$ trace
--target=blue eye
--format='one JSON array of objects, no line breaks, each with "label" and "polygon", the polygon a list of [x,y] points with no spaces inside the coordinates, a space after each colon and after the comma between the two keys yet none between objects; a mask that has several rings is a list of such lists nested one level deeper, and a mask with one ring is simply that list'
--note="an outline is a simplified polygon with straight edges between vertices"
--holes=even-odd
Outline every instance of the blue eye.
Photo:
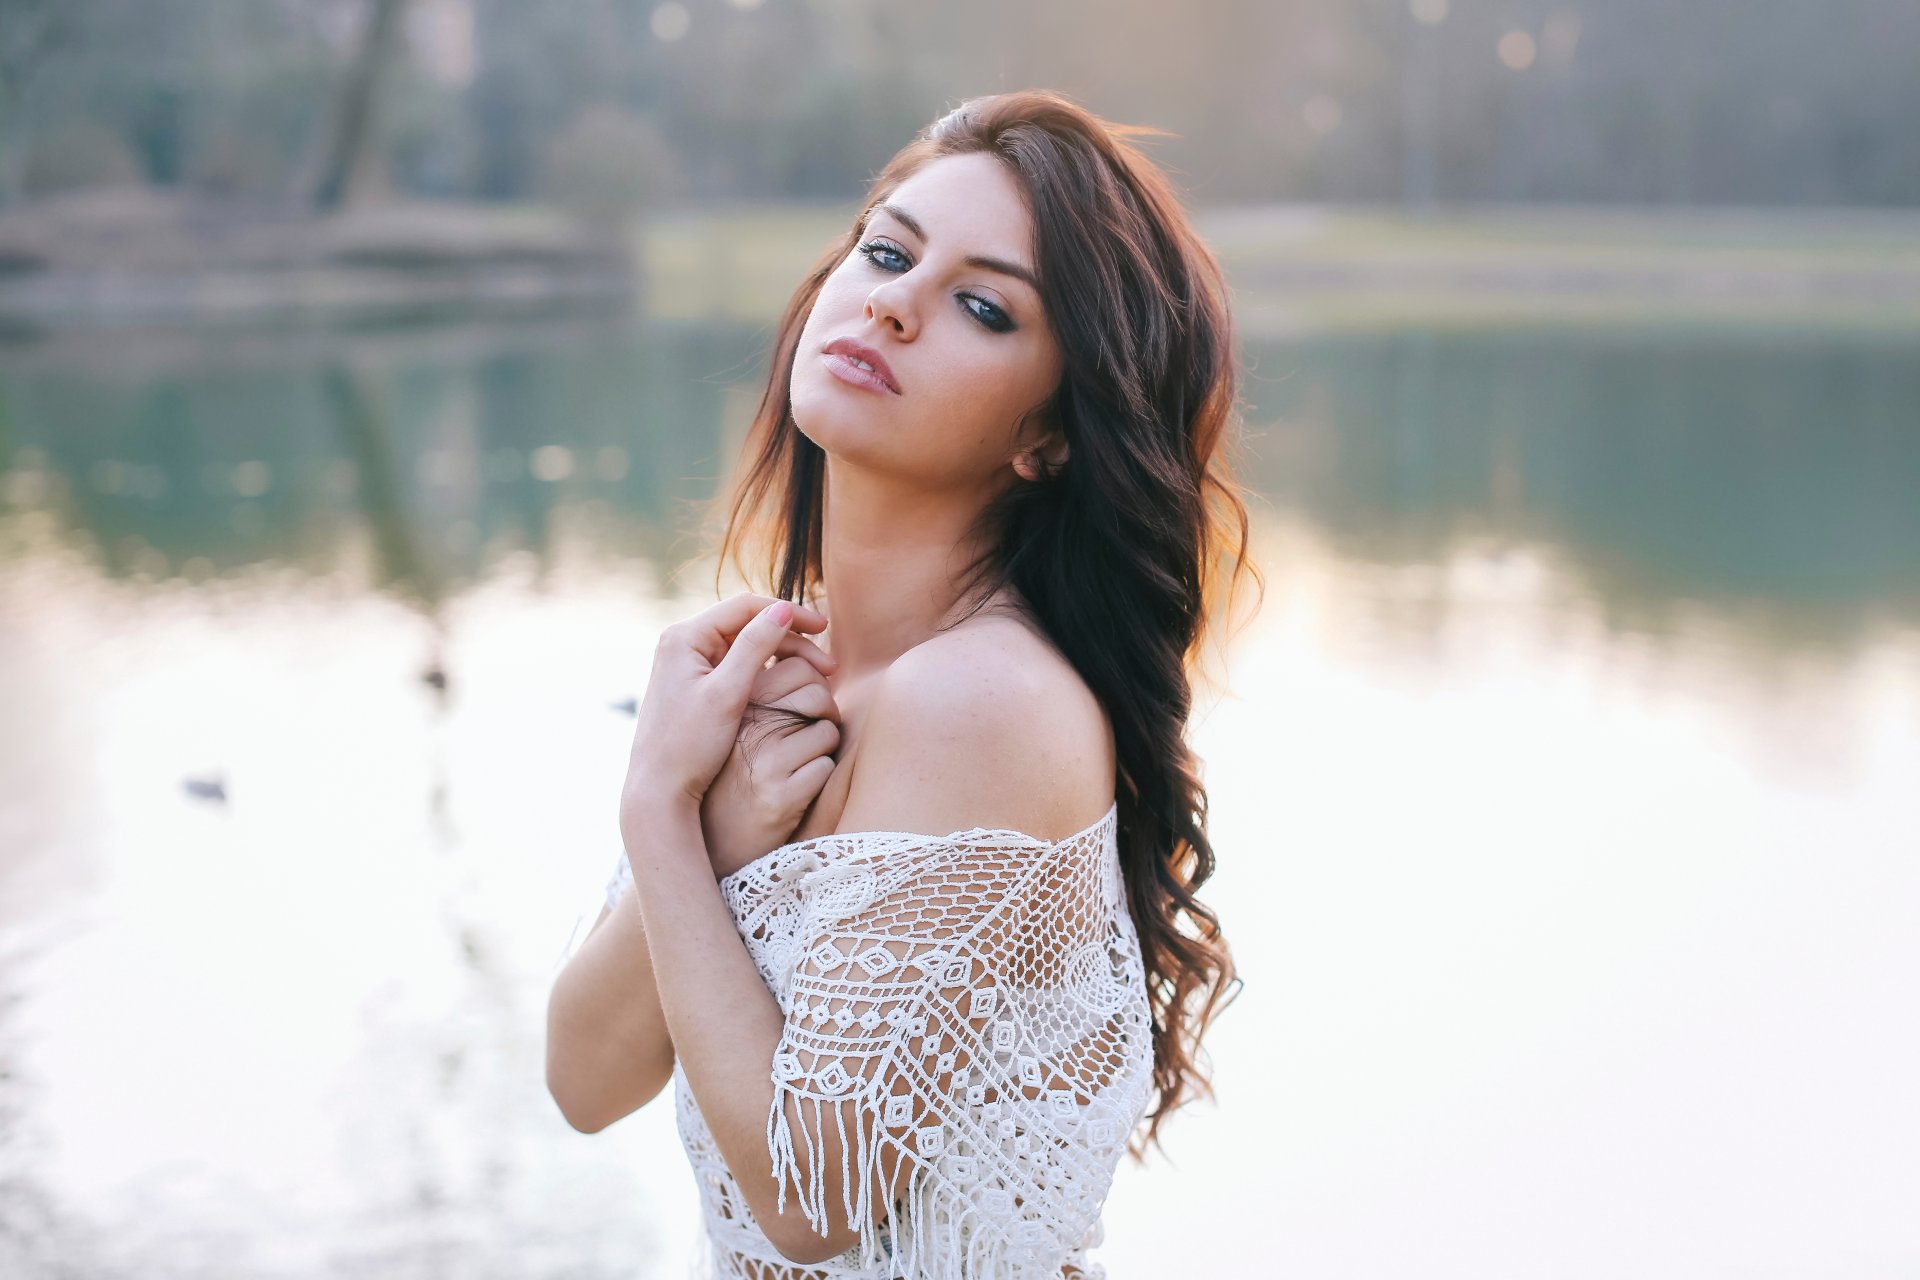
[{"label": "blue eye", "polygon": [[878,261],[876,255],[885,254],[904,260],[905,254],[895,247],[880,241],[871,241],[859,246],[857,251],[870,262],[884,270],[896,273],[908,269],[904,266],[894,267],[884,265]]},{"label": "blue eye", "polygon": [[969,311],[993,332],[1007,332],[1014,328],[1012,321],[1001,309],[984,299],[971,295],[961,295],[964,302],[978,304],[981,309],[976,311],[969,305]]},{"label": "blue eye", "polygon": [[[1009,316],[999,307],[983,298],[969,294],[960,294],[960,299],[964,310],[987,329],[997,333],[1009,332],[1017,327]],[[912,264],[903,250],[880,240],[873,240],[857,246],[856,251],[878,269],[896,274],[909,270]],[[892,265],[895,259],[905,265]]]}]

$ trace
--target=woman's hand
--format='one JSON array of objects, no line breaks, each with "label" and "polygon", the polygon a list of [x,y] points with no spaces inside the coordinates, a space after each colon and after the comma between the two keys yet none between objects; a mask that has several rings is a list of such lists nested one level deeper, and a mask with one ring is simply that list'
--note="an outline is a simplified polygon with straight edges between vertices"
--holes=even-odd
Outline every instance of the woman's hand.
[{"label": "woman's hand", "polygon": [[834,770],[840,739],[841,714],[828,686],[825,671],[805,657],[784,657],[757,675],[731,753],[703,799],[702,824],[714,873],[720,878],[778,847],[796,828]]},{"label": "woman's hand", "polygon": [[826,617],[817,611],[753,593],[740,593],[664,630],[657,645],[647,690],[642,700],[621,803],[621,832],[630,851],[659,805],[687,803],[697,807],[731,753],[755,678],[770,658],[810,654],[829,664],[833,660],[798,631],[817,632],[826,628]]}]

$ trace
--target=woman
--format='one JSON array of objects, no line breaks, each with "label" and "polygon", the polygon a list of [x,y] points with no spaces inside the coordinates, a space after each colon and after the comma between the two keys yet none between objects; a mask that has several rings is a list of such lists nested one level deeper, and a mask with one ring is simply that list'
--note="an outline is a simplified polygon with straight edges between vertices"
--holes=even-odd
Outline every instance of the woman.
[{"label": "woman", "polygon": [[1230,330],[1220,275],[1158,171],[1113,127],[1053,94],[1029,91],[969,101],[936,122],[883,169],[853,230],[809,274],[786,311],[721,554],[760,544],[774,595],[738,594],[661,635],[619,811],[626,853],[594,930],[556,979],[549,1010],[548,1086],[571,1124],[597,1131],[675,1083],[681,1133],[700,1182],[716,1273],[730,1278],[1093,1276],[1100,1207],[1122,1152],[1144,1153],[1167,1113],[1205,1083],[1195,1062],[1200,1036],[1234,979],[1216,919],[1193,895],[1213,869],[1197,762],[1185,744],[1189,681],[1236,529],[1229,589],[1245,565],[1247,514],[1219,456],[1235,423]]}]

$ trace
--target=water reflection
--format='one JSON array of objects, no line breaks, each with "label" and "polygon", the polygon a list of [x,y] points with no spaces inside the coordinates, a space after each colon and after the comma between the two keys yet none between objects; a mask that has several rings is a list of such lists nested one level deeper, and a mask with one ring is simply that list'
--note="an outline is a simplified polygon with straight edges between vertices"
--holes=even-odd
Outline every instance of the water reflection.
[{"label": "water reflection", "polygon": [[[1776,643],[1844,651],[1882,624],[1913,621],[1920,606],[1920,431],[1920,346],[1913,338],[1773,332],[1679,334],[1608,330],[1415,332],[1319,337],[1250,352],[1251,481],[1276,506],[1304,514],[1348,557],[1384,565],[1430,564],[1469,544],[1534,547],[1580,575],[1623,627],[1665,630],[1677,610],[1699,606],[1743,619]],[[736,329],[632,328],[603,324],[542,345],[392,351],[307,363],[304,349],[209,365],[207,353],[119,370],[78,352],[0,352],[0,448],[7,510],[56,513],[62,536],[96,556],[110,577],[200,579],[265,563],[324,576],[369,557],[365,578],[424,609],[522,551],[544,564],[563,519],[606,557],[668,563],[696,549],[687,518],[737,449],[761,366],[763,333]]]},{"label": "water reflection", "polygon": [[1846,652],[1877,626],[1920,619],[1920,504],[1911,499],[1920,469],[1920,342],[1791,332],[1721,334],[1594,330],[1497,334],[1412,332],[1332,338],[1256,353],[1255,420],[1269,424],[1255,449],[1258,484],[1280,506],[1305,513],[1347,556],[1382,564],[1429,564],[1468,544],[1536,547],[1581,577],[1621,628],[1666,631],[1680,612],[1701,608],[1741,620],[1774,643]]},{"label": "water reflection", "polygon": [[[1179,1170],[1122,1177],[1106,1250],[1115,1277],[1263,1267],[1278,1237],[1302,1274],[1697,1273],[1749,1261],[1820,1266],[1843,1224],[1861,1259],[1897,1259],[1920,1122],[1898,1082],[1920,1070],[1920,1039],[1884,1011],[1911,1003],[1920,665],[1920,361],[1912,337],[1547,331],[1326,336],[1258,348],[1247,393],[1269,605],[1232,655],[1233,696],[1208,704],[1195,731],[1214,788],[1222,902],[1249,984],[1216,1043],[1224,1107],[1174,1127]],[[657,1107],[590,1139],[565,1128],[540,1083],[545,984],[568,929],[619,853],[613,810],[631,722],[608,709],[636,692],[653,632],[706,597],[711,565],[675,577],[701,501],[740,444],[766,335],[756,330],[550,322],[535,327],[119,344],[111,361],[79,338],[0,353],[0,1275],[680,1275],[694,1217],[670,1117]]]},{"label": "water reflection", "polygon": [[669,554],[676,505],[708,495],[721,466],[719,447],[733,393],[725,377],[756,357],[756,334],[682,329],[648,332],[602,323],[563,342],[472,350],[435,344],[386,350],[362,344],[311,362],[305,350],[250,350],[239,364],[211,363],[208,352],[163,350],[152,362],[104,362],[85,338],[46,351],[0,352],[0,445],[9,508],[57,511],[67,532],[96,551],[106,572],[117,577],[203,577],[267,563],[321,575],[349,567],[370,552],[379,587],[424,603],[447,587],[480,578],[505,554],[523,549],[545,556],[563,505],[615,553],[657,559]]}]

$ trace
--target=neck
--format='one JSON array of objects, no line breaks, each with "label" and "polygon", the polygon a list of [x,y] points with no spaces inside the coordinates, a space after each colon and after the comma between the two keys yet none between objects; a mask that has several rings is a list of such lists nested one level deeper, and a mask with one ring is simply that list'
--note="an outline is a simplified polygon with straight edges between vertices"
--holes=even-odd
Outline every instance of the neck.
[{"label": "neck", "polygon": [[825,647],[841,662],[837,682],[857,681],[884,669],[903,653],[926,640],[974,602],[961,593],[960,580],[978,546],[970,541],[969,527],[988,498],[977,492],[934,492],[901,486],[894,478],[863,470],[828,456],[823,484],[822,571],[825,610],[829,618]]}]

